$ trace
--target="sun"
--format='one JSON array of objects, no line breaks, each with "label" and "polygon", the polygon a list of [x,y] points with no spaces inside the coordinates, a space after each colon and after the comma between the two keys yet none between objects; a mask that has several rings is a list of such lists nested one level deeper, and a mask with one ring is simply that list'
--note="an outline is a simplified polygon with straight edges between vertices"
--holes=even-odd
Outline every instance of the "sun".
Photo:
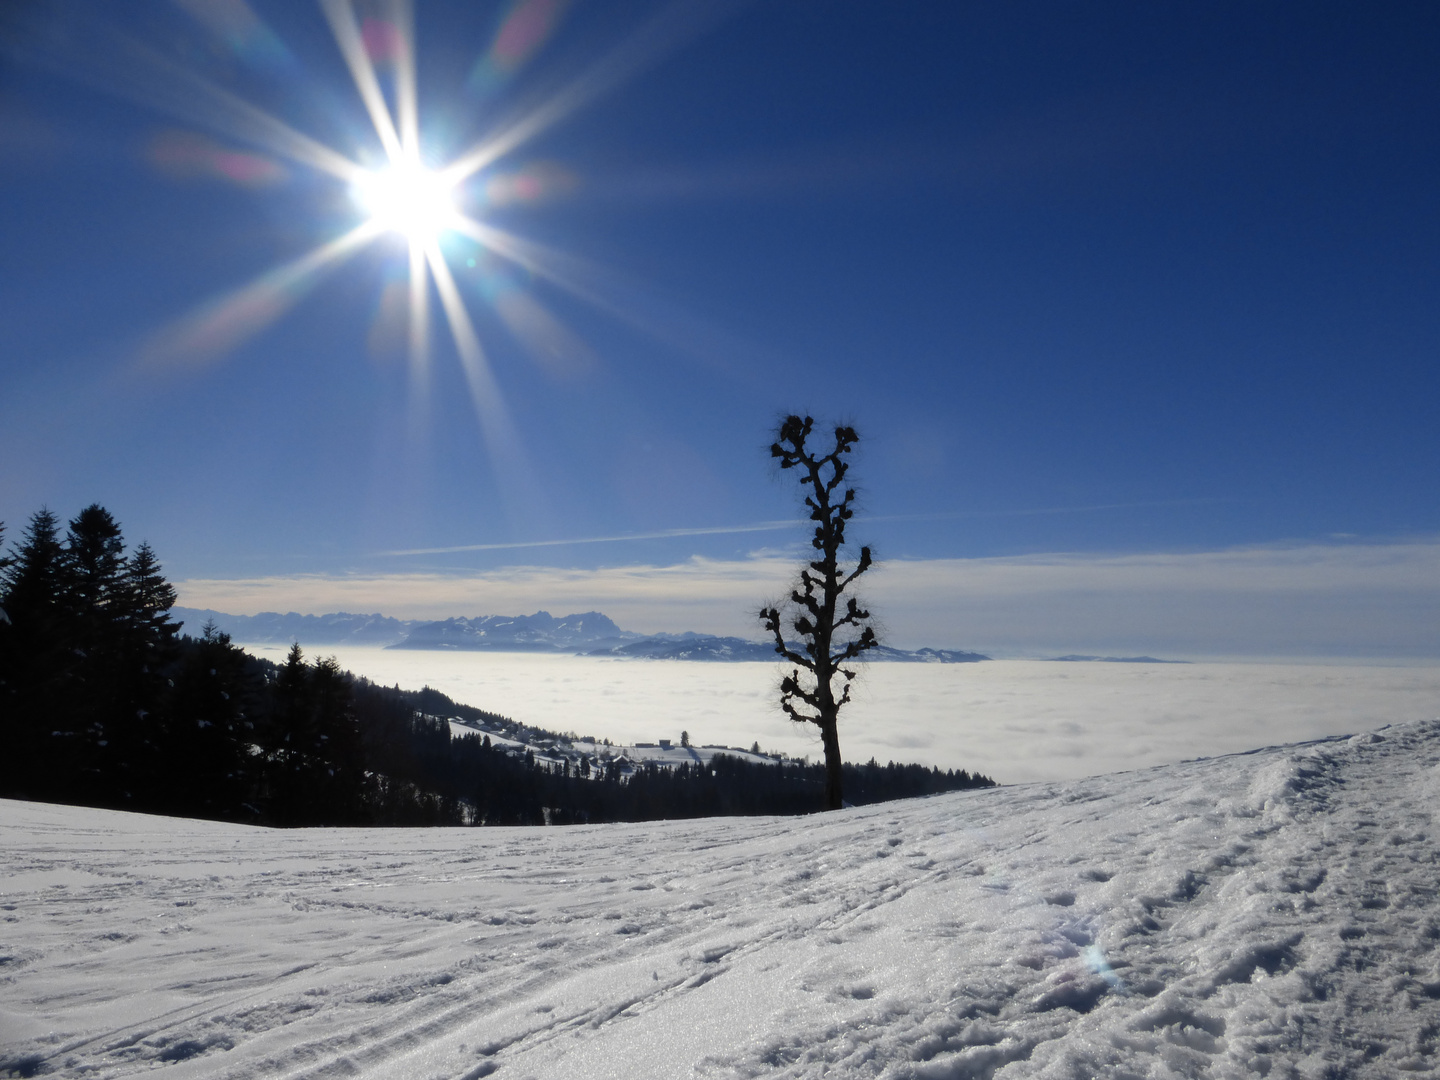
[{"label": "sun", "polygon": [[[590,290],[574,280],[573,262],[475,215],[499,203],[543,199],[548,187],[543,172],[512,171],[499,163],[637,68],[623,50],[600,61],[456,155],[445,157],[424,153],[417,90],[413,0],[318,0],[379,142],[358,160],[195,75],[191,84],[199,99],[215,104],[212,125],[271,154],[335,178],[356,219],[344,232],[202,305],[156,335],[147,353],[153,362],[220,356],[278,319],[325,274],[383,237],[398,238],[407,249],[408,298],[388,288],[402,277],[387,271],[385,298],[398,297],[409,369],[414,418],[421,416],[430,371],[432,298],[438,298],[491,458],[513,476],[528,475],[519,438],[467,304],[467,292],[504,299],[493,310],[521,345],[549,364],[564,350],[580,355],[564,326],[535,299],[520,296],[515,288],[490,288],[514,268],[586,299]],[[474,68],[487,86],[507,76],[548,37],[557,5],[550,0],[513,0],[492,45]],[[487,253],[489,269],[457,279],[448,260],[460,246]],[[245,0],[226,0],[247,11]],[[518,490],[536,486],[516,480]]]},{"label": "sun", "polygon": [[414,244],[426,247],[446,231],[454,227],[460,218],[452,199],[452,185],[440,174],[426,169],[418,164],[401,161],[380,170],[365,173],[354,183],[354,197],[370,216],[371,223],[383,230],[397,232]]}]

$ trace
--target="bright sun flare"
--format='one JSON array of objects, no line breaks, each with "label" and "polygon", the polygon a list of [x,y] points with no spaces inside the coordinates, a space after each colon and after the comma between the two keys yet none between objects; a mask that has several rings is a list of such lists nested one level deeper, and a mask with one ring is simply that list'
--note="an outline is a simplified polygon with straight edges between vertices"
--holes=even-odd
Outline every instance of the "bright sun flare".
[{"label": "bright sun flare", "polygon": [[[340,235],[197,310],[157,338],[156,357],[202,356],[227,351],[277,318],[325,272],[387,233],[402,237],[408,245],[408,299],[404,324],[412,393],[417,396],[428,386],[431,287],[438,296],[490,455],[517,476],[526,470],[522,453],[484,349],[470,315],[462,285],[481,286],[478,275],[458,282],[447,261],[447,245],[492,253],[499,268],[489,280],[500,282],[506,265],[551,277],[558,285],[573,289],[541,248],[473,216],[461,204],[491,200],[472,186],[470,199],[459,198],[466,185],[610,84],[587,74],[505,127],[498,128],[435,171],[421,165],[412,0],[388,0],[386,18],[361,20],[353,0],[318,0],[375,130],[387,164],[371,168],[201,80],[197,84],[242,120],[241,138],[260,140],[265,149],[344,181],[361,220]],[[523,300],[495,310],[525,345],[551,359],[566,330],[535,300]],[[517,22],[546,7],[549,0],[517,0],[481,67],[511,70]],[[537,199],[544,184],[531,175],[500,173],[485,181],[511,192],[506,198]],[[389,99],[376,66],[379,55],[391,86]],[[548,29],[527,46],[533,50],[548,33]]]},{"label": "bright sun flare", "polygon": [[440,175],[415,164],[401,163],[367,174],[356,183],[356,196],[375,224],[388,231],[398,232],[415,244],[426,245],[454,224],[457,216],[451,197],[451,187]]}]

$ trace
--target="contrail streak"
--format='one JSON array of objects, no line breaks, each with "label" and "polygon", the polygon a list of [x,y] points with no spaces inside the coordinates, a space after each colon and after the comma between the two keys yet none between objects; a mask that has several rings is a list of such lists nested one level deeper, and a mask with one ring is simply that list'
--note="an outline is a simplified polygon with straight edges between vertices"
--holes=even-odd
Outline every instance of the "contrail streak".
[{"label": "contrail streak", "polygon": [[[805,526],[805,522],[799,518],[791,520],[759,522],[740,525],[658,530],[650,532],[579,538],[552,539],[382,551],[375,554],[386,556],[408,556],[551,547],[687,537],[776,531]],[[1096,512],[1107,510],[1206,504],[1221,501],[1217,499],[1191,499],[1142,502],[1100,504],[1085,506],[902,515],[857,516],[856,523],[943,521],[971,518],[989,518]]]},{"label": "contrail streak", "polygon": [[743,525],[700,528],[681,528],[620,535],[567,539],[556,539],[386,551],[376,554],[387,556],[411,556],[494,550],[504,550],[590,544],[709,535],[719,535],[781,530],[793,527],[798,522],[788,520]]}]

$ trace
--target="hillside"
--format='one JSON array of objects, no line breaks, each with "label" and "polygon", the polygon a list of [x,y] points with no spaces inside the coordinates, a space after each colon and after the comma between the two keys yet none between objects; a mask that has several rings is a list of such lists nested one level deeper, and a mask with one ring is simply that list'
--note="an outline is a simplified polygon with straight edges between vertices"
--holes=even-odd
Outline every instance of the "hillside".
[{"label": "hillside", "polygon": [[551,829],[282,831],[18,802],[0,802],[1,955],[0,1040],[12,1074],[129,1076],[167,1063],[166,1077],[716,1077],[1386,1077],[1433,1072],[1440,1035],[1440,913],[1435,808],[1440,802],[1440,721],[1086,780],[963,793],[804,818],[751,818]]}]

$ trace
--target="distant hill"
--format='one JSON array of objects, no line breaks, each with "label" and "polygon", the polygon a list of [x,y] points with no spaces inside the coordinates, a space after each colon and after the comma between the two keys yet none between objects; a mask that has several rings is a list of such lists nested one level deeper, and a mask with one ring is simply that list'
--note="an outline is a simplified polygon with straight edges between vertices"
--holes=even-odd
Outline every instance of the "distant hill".
[{"label": "distant hill", "polygon": [[[459,617],[436,621],[399,620],[378,614],[333,613],[322,615],[265,612],[252,616],[236,616],[212,610],[175,607],[171,616],[184,621],[184,632],[196,637],[208,620],[238,643],[283,644],[295,641],[308,648],[340,644],[371,645],[404,650],[561,652],[592,656],[720,662],[769,661],[777,659],[772,643],[692,632],[645,635],[623,630],[602,613],[592,611],[556,617],[542,610],[531,615]],[[867,654],[867,659],[892,662],[965,663],[990,659],[975,652],[924,648],[912,651],[881,646]]]}]

